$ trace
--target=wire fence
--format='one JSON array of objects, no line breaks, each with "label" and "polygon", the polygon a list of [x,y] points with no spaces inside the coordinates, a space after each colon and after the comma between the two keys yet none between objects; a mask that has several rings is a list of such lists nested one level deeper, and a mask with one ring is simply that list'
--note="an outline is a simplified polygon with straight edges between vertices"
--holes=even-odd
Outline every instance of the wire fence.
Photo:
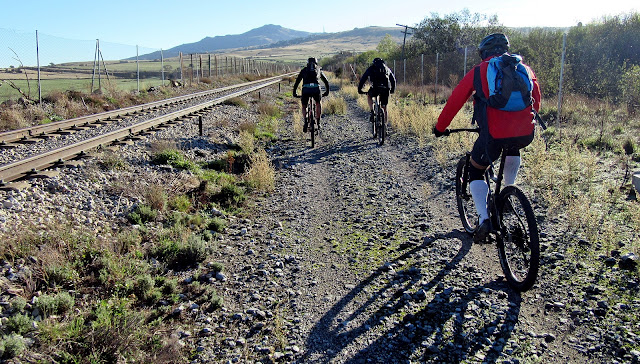
[{"label": "wire fence", "polygon": [[0,28],[0,102],[12,99],[22,98],[33,101],[40,101],[50,93],[64,91],[78,91],[90,93],[100,91],[104,88],[116,90],[135,91],[147,90],[156,86],[180,86],[203,82],[209,82],[212,78],[233,75],[272,75],[295,69],[296,65],[280,61],[276,62],[206,53],[202,54],[181,54],[165,58],[162,49],[119,44],[99,41],[77,40],[61,38],[38,32],[22,32]]}]

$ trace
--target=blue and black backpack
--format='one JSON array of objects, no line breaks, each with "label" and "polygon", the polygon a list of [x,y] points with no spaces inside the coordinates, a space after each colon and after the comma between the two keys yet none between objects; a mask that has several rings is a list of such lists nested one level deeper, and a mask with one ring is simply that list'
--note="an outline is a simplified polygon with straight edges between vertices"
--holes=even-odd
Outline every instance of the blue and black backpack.
[{"label": "blue and black backpack", "polygon": [[476,67],[474,75],[474,87],[476,91],[476,98],[494,108],[506,111],[519,111],[531,106],[532,102],[531,92],[533,87],[533,82],[530,75],[525,66],[521,63],[522,57],[518,55],[511,55],[506,53],[490,59],[487,71],[487,78],[489,90],[488,98],[483,92],[480,74],[480,66]]}]

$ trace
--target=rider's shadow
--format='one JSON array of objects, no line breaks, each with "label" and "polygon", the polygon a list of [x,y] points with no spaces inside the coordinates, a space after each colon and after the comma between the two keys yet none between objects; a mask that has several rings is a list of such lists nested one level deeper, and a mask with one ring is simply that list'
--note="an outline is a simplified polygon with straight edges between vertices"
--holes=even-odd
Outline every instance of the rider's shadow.
[{"label": "rider's shadow", "polygon": [[[504,340],[510,336],[519,313],[520,299],[515,293],[508,293],[506,284],[494,282],[468,289],[446,288],[443,281],[470,251],[471,243],[463,232],[455,231],[443,236],[426,238],[424,243],[399,256],[394,262],[403,261],[420,252],[441,239],[447,239],[447,243],[458,238],[462,245],[458,252],[426,283],[418,269],[411,268],[404,272],[398,272],[393,279],[385,280],[388,267],[381,267],[369,276],[330,309],[313,328],[307,341],[307,351],[301,362],[315,361],[330,362],[343,350],[352,344],[366,340],[370,330],[375,330],[377,339],[368,342],[367,346],[352,356],[347,362],[357,363],[366,362],[382,363],[391,351],[394,358],[402,359],[419,358],[428,362],[458,362],[478,356],[489,362],[495,361],[502,353]],[[491,308],[481,307],[483,295],[495,293],[508,300],[508,309],[493,312]],[[406,307],[409,301],[413,306],[431,294],[433,298],[420,309],[403,317],[401,321],[393,322],[391,316],[399,312],[412,311]],[[363,296],[369,296],[363,302],[357,301]],[[502,338],[492,342],[488,337]],[[477,326],[485,326],[481,331]],[[415,292],[412,296],[408,292]]]}]

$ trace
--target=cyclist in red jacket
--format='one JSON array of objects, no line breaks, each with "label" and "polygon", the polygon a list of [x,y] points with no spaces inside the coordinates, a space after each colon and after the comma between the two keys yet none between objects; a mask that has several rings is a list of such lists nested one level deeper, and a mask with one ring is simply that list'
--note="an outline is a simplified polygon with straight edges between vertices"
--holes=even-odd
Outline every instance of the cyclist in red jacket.
[{"label": "cyclist in red jacket", "polygon": [[[302,107],[302,112],[304,123],[303,130],[306,134],[308,128],[306,110],[309,98],[313,97],[316,102],[316,113],[317,125],[320,126],[319,120],[320,120],[322,111],[321,104],[321,96],[326,97],[329,93],[329,84],[327,79],[318,64],[316,58],[312,57],[308,59],[307,66],[303,68],[298,75],[293,87],[293,96],[298,98],[297,89],[302,80],[303,83],[301,99]],[[319,80],[322,80],[325,85],[325,92],[321,95]]]},{"label": "cyclist in red jacket", "polygon": [[[524,65],[532,81],[531,96],[531,106],[520,111],[505,111],[487,105],[476,93],[474,103],[474,118],[478,123],[482,130],[471,151],[470,189],[479,217],[479,224],[474,237],[475,242],[484,241],[491,228],[487,206],[487,199],[489,187],[484,179],[484,173],[488,166],[499,157],[502,147],[507,145],[504,173],[505,185],[514,184],[521,163],[520,150],[532,142],[534,135],[534,112],[538,111],[540,107],[541,94],[539,85],[533,72],[528,66]],[[442,111],[433,130],[436,137],[447,134],[446,130],[455,116],[475,90],[474,83],[476,68],[479,67],[481,85],[484,95],[489,95],[489,86],[487,80],[487,71],[490,59],[507,53],[510,45],[507,37],[499,32],[487,36],[481,41],[478,48],[482,62],[468,72],[455,88]],[[486,123],[478,121],[478,110],[484,110],[486,107]]]}]

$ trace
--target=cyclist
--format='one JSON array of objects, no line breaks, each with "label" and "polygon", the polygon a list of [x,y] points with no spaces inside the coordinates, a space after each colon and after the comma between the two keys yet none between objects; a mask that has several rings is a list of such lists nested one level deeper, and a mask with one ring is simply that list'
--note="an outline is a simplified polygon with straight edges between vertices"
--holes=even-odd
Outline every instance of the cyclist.
[{"label": "cyclist", "polygon": [[358,92],[362,94],[362,88],[367,80],[368,78],[371,82],[371,86],[367,93],[368,104],[370,108],[370,120],[372,123],[374,119],[373,102],[372,97],[380,96],[380,104],[384,111],[385,121],[387,120],[387,107],[389,95],[394,93],[396,85],[396,80],[393,73],[381,58],[374,58],[372,63],[363,74],[359,82],[358,88]]},{"label": "cyclist", "polygon": [[[489,187],[484,179],[484,173],[488,166],[499,157],[503,146],[506,146],[506,158],[504,170],[504,180],[506,185],[514,184],[521,161],[519,150],[530,144],[533,140],[535,112],[539,110],[541,97],[540,88],[533,71],[525,65],[526,70],[531,80],[531,106],[519,111],[505,111],[489,106],[484,95],[489,95],[489,88],[487,78],[487,71],[490,59],[507,54],[510,45],[507,37],[500,33],[494,33],[483,38],[478,48],[482,62],[469,71],[455,88],[443,109],[433,130],[436,137],[447,135],[447,128],[457,113],[476,89],[482,87],[482,96],[477,91],[474,97],[474,119],[481,128],[481,132],[471,151],[470,185],[469,186],[479,218],[479,224],[474,235],[474,242],[484,241],[491,228],[487,206],[487,199]],[[474,75],[478,66],[481,85],[477,81],[474,87]]]},{"label": "cyclist", "polygon": [[[316,119],[318,127],[322,112],[321,103],[321,97],[326,97],[329,93],[329,82],[319,66],[316,58],[312,57],[308,59],[307,64],[299,73],[293,87],[293,96],[298,98],[297,89],[300,82],[303,82],[301,99],[302,107],[302,112],[304,123],[303,130],[306,134],[308,128],[306,110],[309,98],[309,97],[313,97],[316,102]],[[325,92],[321,95],[319,80],[321,79],[325,85]]]}]

